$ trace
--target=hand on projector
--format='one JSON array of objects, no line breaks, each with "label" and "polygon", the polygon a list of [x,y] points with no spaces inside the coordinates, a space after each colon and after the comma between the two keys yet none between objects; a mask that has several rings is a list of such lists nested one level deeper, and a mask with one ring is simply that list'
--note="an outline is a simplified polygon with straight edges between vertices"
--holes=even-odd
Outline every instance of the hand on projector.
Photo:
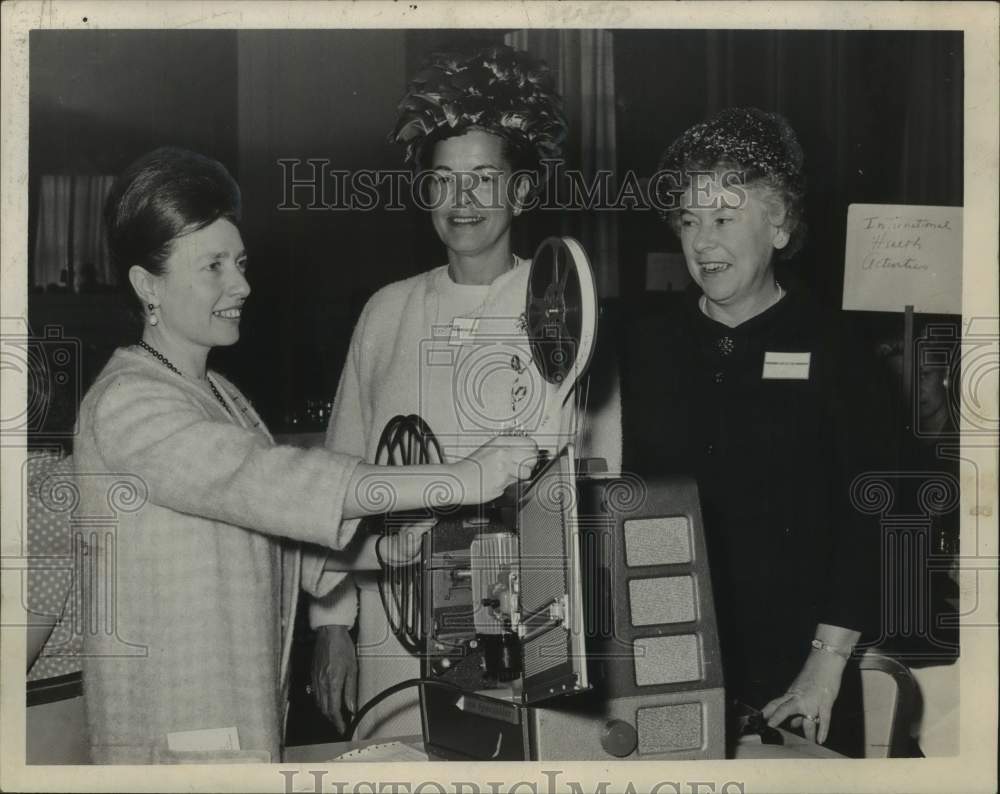
[{"label": "hand on projector", "polygon": [[530,476],[538,457],[538,448],[533,439],[525,436],[505,435],[495,437],[467,457],[453,464],[464,489],[462,505],[478,505],[498,498],[508,486]]},{"label": "hand on projector", "polygon": [[429,518],[412,521],[404,525],[396,532],[386,536],[383,540],[380,552],[383,562],[388,565],[393,566],[407,565],[415,560],[421,550],[422,538],[425,533],[433,529],[437,522],[437,518]]}]

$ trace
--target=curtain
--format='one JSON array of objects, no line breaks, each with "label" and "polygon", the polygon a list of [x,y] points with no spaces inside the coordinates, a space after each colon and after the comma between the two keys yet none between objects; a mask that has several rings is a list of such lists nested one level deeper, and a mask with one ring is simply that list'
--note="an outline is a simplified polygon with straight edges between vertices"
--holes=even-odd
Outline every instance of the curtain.
[{"label": "curtain", "polygon": [[963,83],[961,43],[950,37],[946,38],[926,36],[912,39],[911,66],[901,150],[902,191],[913,204],[942,204],[950,197],[960,204],[963,190]]},{"label": "curtain", "polygon": [[72,177],[68,175],[41,176],[39,191],[39,207],[37,223],[37,231],[32,272],[32,283],[37,286],[61,285],[66,286],[66,269],[69,252],[70,217]]},{"label": "curtain", "polygon": [[[516,30],[505,35],[505,43],[545,61],[553,72],[556,88],[562,96],[569,129],[564,154],[566,170],[577,169],[586,185],[593,185],[601,173],[610,175],[606,183],[608,200],[613,200],[618,191],[615,98],[615,79],[612,32],[604,30],[550,30]],[[559,233],[578,238],[590,256],[601,298],[616,297],[619,291],[618,262],[618,213],[581,208],[561,215]]]},{"label": "curtain", "polygon": [[39,201],[35,246],[31,271],[33,285],[45,287],[58,286],[76,291],[86,290],[92,286],[115,284],[115,279],[110,264],[102,223],[103,204],[114,178],[107,175],[42,175],[39,184]]}]

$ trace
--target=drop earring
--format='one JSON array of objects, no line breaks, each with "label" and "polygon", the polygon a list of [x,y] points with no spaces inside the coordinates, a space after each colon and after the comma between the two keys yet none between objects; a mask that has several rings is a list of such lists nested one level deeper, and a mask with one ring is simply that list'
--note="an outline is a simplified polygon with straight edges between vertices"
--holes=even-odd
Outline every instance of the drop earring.
[{"label": "drop earring", "polygon": [[155,312],[155,307],[153,303],[148,303],[147,308],[149,312],[149,321],[150,325],[155,326],[157,325],[159,320]]}]

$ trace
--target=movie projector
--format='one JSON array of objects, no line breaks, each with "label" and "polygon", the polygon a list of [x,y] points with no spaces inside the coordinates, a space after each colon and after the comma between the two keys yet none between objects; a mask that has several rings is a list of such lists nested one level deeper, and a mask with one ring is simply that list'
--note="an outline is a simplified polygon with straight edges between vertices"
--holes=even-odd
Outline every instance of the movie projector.
[{"label": "movie projector", "polygon": [[[722,758],[724,754],[724,695],[715,620],[696,487],[685,478],[643,481],[634,476],[593,472],[606,467],[574,460],[575,393],[593,351],[597,327],[597,298],[591,267],[582,246],[571,238],[549,238],[538,248],[531,266],[524,319],[532,360],[545,389],[543,417],[532,433],[543,453],[531,478],[511,488],[501,499],[472,511],[447,514],[424,536],[421,561],[408,569],[387,569],[381,583],[382,598],[391,626],[405,646],[422,659],[420,690],[425,747],[432,757],[467,760],[580,760]],[[436,439],[418,416],[391,421],[382,438],[382,462],[410,463],[441,459]]]}]

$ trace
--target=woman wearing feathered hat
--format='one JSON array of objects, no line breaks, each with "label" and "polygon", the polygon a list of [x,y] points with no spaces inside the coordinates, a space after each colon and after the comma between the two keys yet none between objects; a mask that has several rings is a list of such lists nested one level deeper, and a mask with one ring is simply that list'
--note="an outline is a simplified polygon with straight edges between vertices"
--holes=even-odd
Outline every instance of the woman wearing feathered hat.
[{"label": "woman wearing feathered hat", "polygon": [[[380,289],[367,303],[354,331],[327,433],[328,448],[373,459],[381,431],[394,415],[418,413],[438,437],[448,460],[503,428],[519,425],[532,408],[532,381],[526,356],[508,355],[500,365],[477,358],[485,349],[476,337],[523,339],[521,326],[529,267],[512,249],[511,224],[523,209],[542,158],[557,157],[565,131],[560,99],[551,89],[545,66],[508,46],[490,46],[434,54],[410,83],[390,139],[405,146],[407,163],[420,172],[431,222],[447,253],[447,264]],[[405,679],[419,675],[419,661],[400,645],[389,629],[374,576],[355,575],[347,579],[330,570],[328,596],[313,604],[310,618],[319,631],[313,676],[319,706],[336,724],[343,725],[342,704],[354,705],[357,681],[361,702]],[[421,728],[417,692],[411,688],[382,703],[361,725],[358,733],[369,737],[420,733]],[[360,628],[357,656],[348,632],[355,619],[357,602]]]}]

